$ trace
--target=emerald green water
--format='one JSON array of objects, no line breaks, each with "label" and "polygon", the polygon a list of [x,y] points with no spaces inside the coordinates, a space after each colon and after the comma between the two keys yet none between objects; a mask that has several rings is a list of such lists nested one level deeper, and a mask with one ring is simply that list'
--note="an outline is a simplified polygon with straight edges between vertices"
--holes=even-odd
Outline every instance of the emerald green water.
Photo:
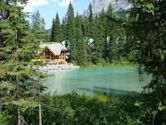
[{"label": "emerald green water", "polygon": [[70,93],[74,91],[81,94],[92,95],[101,93],[114,94],[127,94],[140,93],[142,89],[146,84],[150,82],[150,80],[149,76],[145,75],[139,75],[136,67],[113,67],[107,68],[109,67],[105,68],[83,68],[75,70],[69,71],[59,71],[48,73],[52,75],[50,75],[47,80],[46,85],[48,88],[47,92],[54,93],[58,95],[62,95]]}]

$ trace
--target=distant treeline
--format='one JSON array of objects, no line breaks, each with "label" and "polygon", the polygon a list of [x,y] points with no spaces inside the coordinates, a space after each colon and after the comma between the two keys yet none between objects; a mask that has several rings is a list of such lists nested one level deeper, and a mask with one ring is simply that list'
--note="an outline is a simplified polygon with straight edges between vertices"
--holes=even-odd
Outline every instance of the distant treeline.
[{"label": "distant treeline", "polygon": [[73,8],[71,3],[70,2],[67,13],[65,17],[60,24],[60,20],[58,14],[56,16],[52,23],[52,29],[50,39],[51,41],[60,42],[65,41],[67,46],[70,50],[70,62],[80,65],[95,64],[116,63],[123,60],[127,60],[126,51],[125,52],[126,36],[124,27],[121,25],[110,19],[109,17],[111,17],[115,19],[127,20],[127,16],[125,12],[126,11],[121,10],[120,12],[116,13],[114,13],[111,5],[109,6],[107,11],[105,12],[104,10],[97,15],[93,15],[92,8],[91,4],[89,5],[88,16],[84,16],[80,15],[75,16]]}]

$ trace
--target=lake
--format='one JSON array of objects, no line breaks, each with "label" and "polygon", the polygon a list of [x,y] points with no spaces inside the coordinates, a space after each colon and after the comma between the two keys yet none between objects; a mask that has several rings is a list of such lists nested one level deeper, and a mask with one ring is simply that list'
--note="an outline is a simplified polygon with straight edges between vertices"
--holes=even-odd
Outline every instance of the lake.
[{"label": "lake", "polygon": [[47,92],[50,92],[51,94],[55,93],[58,95],[64,95],[70,93],[74,91],[80,94],[91,95],[99,94],[103,93],[108,94],[127,94],[140,93],[145,85],[150,82],[150,77],[147,75],[139,75],[137,67],[102,67],[100,68],[81,68],[76,70],[66,71],[60,71],[50,72],[48,77],[46,81],[46,85],[48,88]]}]

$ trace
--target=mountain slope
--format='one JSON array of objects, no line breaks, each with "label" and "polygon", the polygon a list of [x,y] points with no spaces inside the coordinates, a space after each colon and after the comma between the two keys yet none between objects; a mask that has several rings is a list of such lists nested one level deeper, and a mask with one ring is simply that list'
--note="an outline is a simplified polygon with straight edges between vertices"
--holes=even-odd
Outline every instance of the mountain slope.
[{"label": "mountain slope", "polygon": [[[93,14],[95,15],[102,11],[104,8],[105,12],[110,4],[111,4],[113,8],[113,11],[116,12],[122,9],[125,10],[126,10],[130,8],[131,8],[131,6],[128,2],[127,0],[92,0],[92,2],[91,2]],[[87,15],[88,15],[88,11],[84,14]]]}]

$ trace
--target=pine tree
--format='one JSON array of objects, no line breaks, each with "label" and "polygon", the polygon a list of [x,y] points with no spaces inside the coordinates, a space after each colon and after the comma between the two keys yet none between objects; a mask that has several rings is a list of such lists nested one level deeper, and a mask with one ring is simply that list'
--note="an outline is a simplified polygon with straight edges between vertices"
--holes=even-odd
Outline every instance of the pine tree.
[{"label": "pine tree", "polygon": [[[107,35],[111,35],[112,34],[114,22],[112,21],[108,18],[106,18],[106,26],[107,24],[106,31]],[[109,17],[114,17],[113,9],[111,4],[110,4],[106,13],[106,16]]]},{"label": "pine tree", "polygon": [[55,35],[55,20],[54,18],[52,22],[51,35],[51,41],[54,41],[56,36]]},{"label": "pine tree", "polygon": [[46,23],[45,22],[44,18],[41,18],[41,38],[43,42],[49,42],[50,40],[50,36],[48,32],[45,28]]},{"label": "pine tree", "polygon": [[52,33],[51,40],[55,42],[62,42],[63,38],[61,26],[59,16],[57,12],[55,20],[53,20],[52,29]]},{"label": "pine tree", "polygon": [[90,3],[89,8],[89,12],[88,25],[88,31],[87,32],[89,33],[87,34],[89,38],[93,38],[94,36],[94,20],[92,8],[92,6]]},{"label": "pine tree", "polygon": [[32,26],[32,31],[40,43],[42,41],[46,42],[46,38],[48,34],[47,33],[45,29],[45,23],[44,18],[41,18],[39,11],[35,11],[37,12],[33,13],[32,17],[32,21],[31,28]]},{"label": "pine tree", "polygon": [[107,25],[106,29],[107,39],[108,37],[107,42],[107,52],[106,57],[107,55],[107,60],[112,63],[116,63],[122,60],[120,59],[123,58],[125,50],[123,49],[124,47],[125,38],[125,34],[124,27],[120,24],[114,21],[117,20],[126,20],[126,13],[123,11],[118,12],[118,16],[115,16],[113,13],[112,6],[110,5],[107,12],[107,16],[113,18],[111,19],[116,19],[114,20],[110,20],[108,17],[106,23]]},{"label": "pine tree", "polygon": [[88,10],[88,14],[89,12],[88,16],[83,18],[83,31],[84,37],[85,37],[88,44],[87,49],[87,54],[88,52],[87,57],[87,59],[90,64],[92,62],[93,54],[92,56],[93,43],[90,43],[94,40],[95,34],[95,25],[94,27],[95,23],[95,20],[92,9],[92,5],[90,3]]},{"label": "pine tree", "polygon": [[76,45],[75,30],[75,24],[74,11],[71,3],[70,2],[68,9],[67,16],[66,20],[67,18],[66,31],[66,38],[68,42],[69,40],[70,52],[70,62],[73,62],[73,64],[76,60]]},{"label": "pine tree", "polygon": [[103,48],[102,57],[106,62],[107,58],[107,36],[106,27],[107,29],[106,20],[106,14],[104,10],[103,9],[99,15],[99,20],[100,18],[102,28],[100,32],[103,34],[103,38],[102,43],[103,47],[102,45]]},{"label": "pine tree", "polygon": [[61,27],[62,35],[63,40],[66,40],[66,22],[64,18],[62,21]]},{"label": "pine tree", "polygon": [[0,105],[4,107],[6,105],[14,106],[17,110],[17,116],[18,120],[16,124],[21,125],[26,123],[26,122],[22,115],[22,111],[23,111],[31,107],[36,107],[37,105],[34,96],[36,92],[35,83],[35,77],[34,73],[37,72],[29,67],[29,66],[31,59],[35,57],[36,55],[35,50],[36,52],[36,47],[38,47],[38,41],[35,36],[35,34],[32,34],[28,24],[25,20],[24,15],[21,8],[17,6],[17,1],[8,1],[0,3],[2,8],[1,8],[3,12],[7,14],[7,15],[3,17],[0,21],[0,29],[2,29],[0,32],[1,37],[1,41],[2,45],[0,49],[1,49],[1,54],[2,54],[0,62],[0,97],[1,95],[0,101]]},{"label": "pine tree", "polygon": [[105,44],[105,29],[103,24],[103,20],[102,17],[103,17],[102,13],[98,15],[100,16],[98,17],[96,17],[96,23],[97,25],[95,31],[95,37],[94,37],[95,39],[94,44],[93,57],[93,61],[96,65],[97,64],[103,63],[104,59],[103,57]]},{"label": "pine tree", "polygon": [[[114,21],[112,20],[110,21],[108,17],[107,22],[108,26],[107,27],[107,36],[109,36],[108,47],[107,45],[108,49],[108,57],[110,62],[115,63],[119,62],[120,61],[126,59],[124,58],[125,52],[124,48],[125,40],[125,34],[126,36],[125,30],[123,26],[123,22],[122,24]],[[110,17],[115,19],[116,20],[128,20],[126,19],[126,15],[125,11],[122,11],[118,12],[118,16],[116,18],[115,15],[113,15],[111,6],[110,5],[110,10],[108,10],[107,15]]]},{"label": "pine tree", "polygon": [[76,58],[77,56],[76,60],[78,65],[80,65],[85,66],[87,62],[87,47],[86,42],[83,36],[82,25],[82,17],[77,15],[76,20],[76,42],[77,40],[76,45],[77,50],[77,54]]},{"label": "pine tree", "polygon": [[[115,51],[115,54],[113,49],[115,48],[116,49],[116,45],[115,47],[113,45],[117,44],[115,42],[113,38],[114,31],[114,27],[115,23],[111,20],[108,18],[106,18],[106,27],[107,25],[106,29],[107,41],[107,53],[106,58],[108,59],[105,59],[109,62],[112,62],[113,58],[114,55],[115,57],[116,53]],[[111,4],[110,4],[107,11],[106,15],[110,17],[114,17],[112,6]],[[114,43],[116,44],[112,44]]]}]

